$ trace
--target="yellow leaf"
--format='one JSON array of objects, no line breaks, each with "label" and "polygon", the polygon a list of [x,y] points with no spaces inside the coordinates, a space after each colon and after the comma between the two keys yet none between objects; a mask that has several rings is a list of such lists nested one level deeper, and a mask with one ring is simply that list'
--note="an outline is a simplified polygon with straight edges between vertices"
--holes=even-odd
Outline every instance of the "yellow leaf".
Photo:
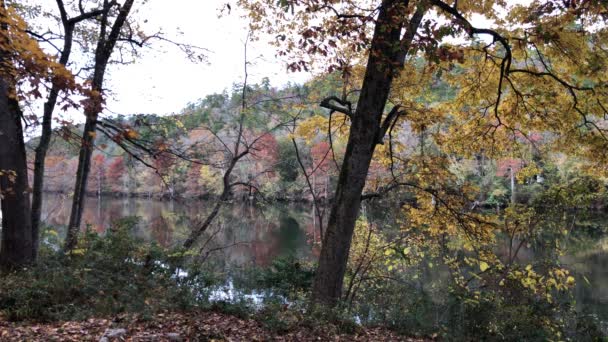
[{"label": "yellow leaf", "polygon": [[566,281],[568,285],[573,285],[575,282],[575,278],[571,276],[568,276]]},{"label": "yellow leaf", "polygon": [[486,262],[482,261],[479,264],[480,269],[483,273],[484,272],[489,268],[489,266]]},{"label": "yellow leaf", "polygon": [[138,134],[137,131],[131,129],[127,129],[125,132],[125,136],[130,139],[134,139],[138,138]]}]

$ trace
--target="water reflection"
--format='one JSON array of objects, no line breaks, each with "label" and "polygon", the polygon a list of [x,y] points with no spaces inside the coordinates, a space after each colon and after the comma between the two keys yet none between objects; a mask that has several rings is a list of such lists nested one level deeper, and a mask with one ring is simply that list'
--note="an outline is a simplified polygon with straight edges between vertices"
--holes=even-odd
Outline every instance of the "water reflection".
[{"label": "water reflection", "polygon": [[[241,203],[235,203],[224,206],[214,225],[201,237],[199,246],[204,256],[208,254],[226,265],[243,266],[253,264],[261,266],[267,265],[278,256],[291,254],[299,258],[311,258],[317,253],[316,249],[318,238],[311,210],[307,206],[285,205],[253,205]],[[162,201],[134,198],[87,198],[83,213],[83,225],[89,225],[95,231],[102,234],[118,219],[135,216],[140,219],[134,231],[135,236],[146,241],[155,242],[164,247],[176,246],[187,237],[192,228],[197,226],[211,209],[214,203],[203,201]],[[43,222],[54,227],[63,232],[69,219],[70,207],[70,198],[63,195],[48,195],[43,211]]]},{"label": "water reflection", "polygon": [[[317,257],[319,236],[313,209],[309,206],[282,205],[278,204],[259,206],[235,203],[224,207],[213,226],[201,238],[200,248],[218,263],[229,266],[267,265],[280,255],[288,255],[311,260]],[[135,215],[141,219],[133,233],[146,241],[153,241],[165,247],[177,246],[211,209],[213,203],[202,201],[163,201],[129,198],[87,198],[83,216],[83,223],[90,224],[93,229],[103,235],[114,220]],[[568,242],[567,253],[559,260],[576,275],[577,283],[574,293],[577,303],[578,311],[598,315],[603,322],[608,322],[608,238],[588,237],[583,240]],[[43,221],[63,232],[70,214],[70,197],[59,195],[47,196],[43,210]],[[542,256],[542,251],[524,246],[518,254],[517,262],[528,264]],[[377,211],[369,210],[368,215],[384,227],[396,225],[395,218],[386,214],[386,210]],[[445,279],[446,275],[441,273],[441,267],[424,269],[425,284],[430,284]],[[509,255],[507,244],[498,253],[502,255]]]},{"label": "water reflection", "polygon": [[587,248],[580,251],[573,252],[561,258],[561,260],[566,266],[574,271],[577,281],[574,293],[577,303],[577,311],[587,314],[594,314],[601,318],[602,321],[608,322],[608,237],[598,241],[594,241],[588,244]]}]

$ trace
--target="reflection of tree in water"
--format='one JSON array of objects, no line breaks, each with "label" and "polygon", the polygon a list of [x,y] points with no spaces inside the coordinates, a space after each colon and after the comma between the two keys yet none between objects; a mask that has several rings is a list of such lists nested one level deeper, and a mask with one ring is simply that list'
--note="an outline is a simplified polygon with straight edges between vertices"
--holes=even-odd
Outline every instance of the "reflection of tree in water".
[{"label": "reflection of tree in water", "polygon": [[[212,239],[205,249],[221,248],[209,258],[226,265],[267,265],[279,255],[291,253],[300,256],[308,257],[311,253],[311,244],[307,241],[304,229],[314,231],[309,207],[302,207],[268,204],[262,206],[240,203],[225,206],[217,220],[200,241],[203,242],[213,235]],[[83,216],[83,222],[89,222],[102,234],[117,219],[136,216],[141,220],[132,233],[146,241],[155,241],[166,248],[178,244],[180,240],[184,239],[201,218],[205,217],[211,206],[206,201],[178,201],[172,202],[151,200],[138,198],[114,198],[110,197],[94,198],[90,197],[86,199]],[[61,201],[66,196],[49,195],[44,203],[43,217],[46,223],[59,227],[65,226],[69,216],[69,201]],[[224,249],[220,247],[235,245]]]},{"label": "reflection of tree in water", "polygon": [[[208,231],[202,241],[214,234],[213,242],[207,246],[206,250],[216,249],[225,246],[232,246],[217,252],[209,259],[224,265],[237,265],[241,266],[254,265],[262,266],[270,264],[277,256],[290,253],[296,255],[310,254],[310,247],[307,243],[306,235],[304,231],[300,229],[300,224],[289,208],[282,206],[266,206],[262,207],[243,204],[239,204],[225,208],[214,227]],[[308,225],[308,221],[302,224]],[[219,224],[221,230],[217,230]]]},{"label": "reflection of tree in water", "polygon": [[85,206],[83,209],[82,222],[83,226],[87,226],[97,233],[101,234],[105,232],[105,227],[104,222],[105,215],[102,214],[103,211],[101,207],[102,206],[102,202],[99,198],[95,197],[90,197],[85,199]]},{"label": "reflection of tree in water", "polygon": [[269,233],[277,228],[272,210],[263,210],[257,207],[244,204],[236,204],[238,205],[226,206],[212,228],[206,233],[206,237],[200,240],[204,241],[214,234],[212,243],[207,246],[206,250],[221,248],[227,246],[231,247],[215,252],[212,259],[217,262],[227,265],[231,264],[243,266],[252,264],[259,265],[267,264],[270,260],[269,256],[276,252],[277,246],[277,241]]},{"label": "reflection of tree in water", "polygon": [[275,237],[272,233],[278,229],[277,219],[278,211],[274,208],[255,208],[250,205],[250,209],[255,211],[251,212],[250,220],[254,235],[252,236],[253,240],[250,247],[251,261],[257,265],[267,265],[272,261],[273,256],[277,254],[280,247],[280,240]]},{"label": "reflection of tree in water", "polygon": [[585,314],[596,314],[603,322],[608,322],[608,287],[604,285],[608,283],[608,247],[608,240],[603,240],[595,246],[573,256],[566,256],[560,259],[565,264],[569,265],[573,269],[577,281],[574,292],[576,300],[577,309]]},{"label": "reflection of tree in water", "polygon": [[280,217],[280,222],[279,229],[274,234],[278,237],[279,243],[279,255],[290,255],[297,256],[300,246],[306,244],[306,235],[300,228],[299,223],[292,217],[285,213],[282,213]]},{"label": "reflection of tree in water", "polygon": [[61,194],[53,196],[52,200],[44,200],[42,210],[41,221],[45,223],[45,225],[64,231],[64,227],[65,223],[69,220],[69,206],[65,203],[69,203],[69,199],[66,195]]},{"label": "reflection of tree in water", "polygon": [[171,246],[172,242],[172,230],[168,222],[160,211],[157,216],[151,218],[148,224],[151,230],[151,234],[153,241],[157,242],[160,246],[165,247]]}]

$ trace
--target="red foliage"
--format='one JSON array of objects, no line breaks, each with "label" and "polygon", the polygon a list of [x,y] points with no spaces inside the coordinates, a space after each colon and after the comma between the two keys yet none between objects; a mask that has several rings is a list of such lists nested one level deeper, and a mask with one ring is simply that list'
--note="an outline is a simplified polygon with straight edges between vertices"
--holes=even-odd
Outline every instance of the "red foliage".
[{"label": "red foliage", "polygon": [[251,154],[256,160],[273,163],[278,159],[278,144],[276,139],[271,133],[266,133],[260,137],[253,145],[251,149]]},{"label": "red foliage", "polygon": [[105,158],[103,154],[98,153],[93,156],[89,175],[88,182],[88,187],[89,191],[97,192],[101,192],[103,190],[103,186],[105,178]]},{"label": "red foliage", "polygon": [[114,180],[118,179],[123,176],[126,170],[126,168],[124,163],[124,159],[121,155],[121,157],[114,157],[108,167],[107,174],[107,175],[110,179]]},{"label": "red foliage", "polygon": [[159,173],[163,175],[168,173],[171,168],[172,167],[173,167],[176,162],[176,157],[173,155],[167,152],[162,151],[155,156],[154,163],[154,167],[156,168]]},{"label": "red foliage", "polygon": [[498,160],[498,165],[496,175],[500,177],[506,177],[510,176],[511,168],[515,174],[516,173],[526,166],[524,160],[517,158],[509,158],[505,159]]},{"label": "red foliage", "polygon": [[312,147],[311,151],[311,155],[313,162],[313,168],[317,168],[316,172],[320,172],[325,173],[329,171],[331,165],[330,164],[333,157],[333,152],[329,143],[325,141],[320,141],[322,142],[317,143]]},{"label": "red foliage", "polygon": [[113,158],[111,162],[108,167],[106,174],[111,187],[113,191],[119,191],[124,190],[124,184],[121,180],[125,175],[126,171],[126,167],[124,162],[124,158],[122,156],[120,157]]}]

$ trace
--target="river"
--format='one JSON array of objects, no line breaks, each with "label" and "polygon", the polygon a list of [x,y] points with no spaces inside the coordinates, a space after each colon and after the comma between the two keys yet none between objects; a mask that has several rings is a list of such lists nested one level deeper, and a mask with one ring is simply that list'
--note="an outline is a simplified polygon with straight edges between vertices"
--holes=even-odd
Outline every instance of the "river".
[{"label": "river", "polygon": [[[211,237],[205,249],[221,256],[215,259],[224,261],[228,265],[244,267],[269,265],[276,257],[289,254],[300,258],[312,260],[319,254],[318,226],[311,205],[279,204],[258,204],[234,203],[227,205],[218,217],[215,225],[201,239],[203,244]],[[213,203],[197,200],[161,201],[137,198],[90,198],[86,200],[82,221],[102,235],[113,221],[126,217],[137,216],[139,220],[133,234],[146,241],[155,242],[165,247],[174,246],[185,239],[191,228],[196,226],[210,209]],[[560,258],[563,264],[574,272],[577,282],[574,292],[578,311],[596,315],[604,322],[608,322],[608,236],[578,236],[566,240],[566,254]],[[70,198],[64,195],[48,195],[43,210],[43,221],[60,232],[64,232],[70,211]],[[534,258],[534,250],[524,250],[521,254],[527,261]],[[599,225],[608,225],[608,220],[599,217],[594,224]]]}]

